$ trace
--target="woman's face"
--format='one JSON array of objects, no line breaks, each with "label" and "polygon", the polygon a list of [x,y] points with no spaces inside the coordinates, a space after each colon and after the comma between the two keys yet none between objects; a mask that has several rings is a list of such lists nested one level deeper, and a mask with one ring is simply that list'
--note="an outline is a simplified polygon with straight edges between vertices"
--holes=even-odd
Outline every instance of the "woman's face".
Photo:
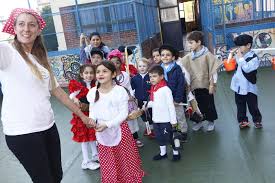
[{"label": "woman's face", "polygon": [[18,40],[25,48],[30,49],[25,51],[29,51],[31,50],[34,42],[37,37],[41,32],[37,19],[32,15],[27,13],[22,13],[17,17],[16,22],[14,26],[14,29]]},{"label": "woman's face", "polygon": [[93,37],[92,35],[90,42],[93,47],[99,47],[101,43],[101,38],[99,36],[95,35]]}]

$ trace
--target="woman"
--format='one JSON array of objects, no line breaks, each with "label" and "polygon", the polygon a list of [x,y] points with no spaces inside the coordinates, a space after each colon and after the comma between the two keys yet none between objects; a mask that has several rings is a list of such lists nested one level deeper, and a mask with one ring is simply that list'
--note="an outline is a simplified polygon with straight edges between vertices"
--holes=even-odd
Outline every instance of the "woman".
[{"label": "woman", "polygon": [[12,44],[0,43],[0,81],[2,85],[3,96],[2,113],[1,119],[3,123],[3,128],[7,144],[10,149],[24,167],[30,176],[33,182],[40,183],[59,183],[62,178],[61,155],[60,142],[58,132],[55,124],[53,112],[49,99],[52,94],[67,107],[81,118],[85,124],[91,127],[94,126],[93,122],[81,112],[81,111],[68,97],[58,84],[54,76],[47,58],[46,51],[41,38],[41,31],[46,25],[42,17],[33,10],[18,8],[13,10],[3,29],[4,32],[15,35]]}]

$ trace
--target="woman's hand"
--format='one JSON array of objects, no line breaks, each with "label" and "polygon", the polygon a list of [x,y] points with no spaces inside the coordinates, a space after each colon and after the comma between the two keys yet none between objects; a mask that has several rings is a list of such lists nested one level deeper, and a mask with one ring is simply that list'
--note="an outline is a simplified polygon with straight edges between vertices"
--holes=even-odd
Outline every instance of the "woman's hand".
[{"label": "woman's hand", "polygon": [[96,126],[96,125],[95,121],[87,116],[83,116],[81,119],[85,125],[89,128],[95,128]]},{"label": "woman's hand", "polygon": [[105,130],[107,128],[108,128],[106,124],[98,124],[95,129],[97,132],[101,132]]}]

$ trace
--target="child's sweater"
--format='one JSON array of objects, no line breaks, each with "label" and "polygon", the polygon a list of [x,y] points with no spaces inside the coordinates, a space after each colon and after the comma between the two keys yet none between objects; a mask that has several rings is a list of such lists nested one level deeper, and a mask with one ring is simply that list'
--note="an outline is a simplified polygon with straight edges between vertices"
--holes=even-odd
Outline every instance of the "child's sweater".
[{"label": "child's sweater", "polygon": [[172,93],[168,86],[165,86],[160,88],[155,92],[154,93],[154,101],[150,101],[148,104],[148,107],[152,107],[152,120],[156,123],[165,123],[169,122],[172,124],[176,124],[177,122],[175,109],[173,101]]},{"label": "child's sweater", "polygon": [[151,87],[149,75],[148,73],[143,76],[140,74],[138,74],[131,79],[131,85],[133,90],[136,98],[137,99],[141,101],[147,101],[149,96],[149,91]]}]

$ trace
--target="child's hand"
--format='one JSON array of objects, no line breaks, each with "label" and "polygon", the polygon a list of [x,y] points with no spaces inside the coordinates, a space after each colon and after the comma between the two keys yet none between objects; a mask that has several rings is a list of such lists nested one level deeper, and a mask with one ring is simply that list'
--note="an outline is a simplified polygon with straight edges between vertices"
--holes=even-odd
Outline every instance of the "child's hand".
[{"label": "child's hand", "polygon": [[177,122],[176,124],[172,124],[172,127],[175,128],[177,127]]},{"label": "child's hand", "polygon": [[210,84],[209,89],[209,94],[214,94],[216,91],[216,85],[212,84]]},{"label": "child's hand", "polygon": [[72,99],[74,104],[75,104],[79,107],[80,107],[80,103],[79,99],[78,99],[75,97]]},{"label": "child's hand", "polygon": [[93,128],[97,126],[96,125],[95,121],[87,116],[85,116],[81,119],[85,125],[89,128]]},{"label": "child's hand", "polygon": [[239,49],[237,52],[237,56],[238,58],[242,58],[243,56],[243,55]]},{"label": "child's hand", "polygon": [[105,124],[98,124],[95,129],[97,132],[101,132],[105,130],[107,127],[107,125]]}]

